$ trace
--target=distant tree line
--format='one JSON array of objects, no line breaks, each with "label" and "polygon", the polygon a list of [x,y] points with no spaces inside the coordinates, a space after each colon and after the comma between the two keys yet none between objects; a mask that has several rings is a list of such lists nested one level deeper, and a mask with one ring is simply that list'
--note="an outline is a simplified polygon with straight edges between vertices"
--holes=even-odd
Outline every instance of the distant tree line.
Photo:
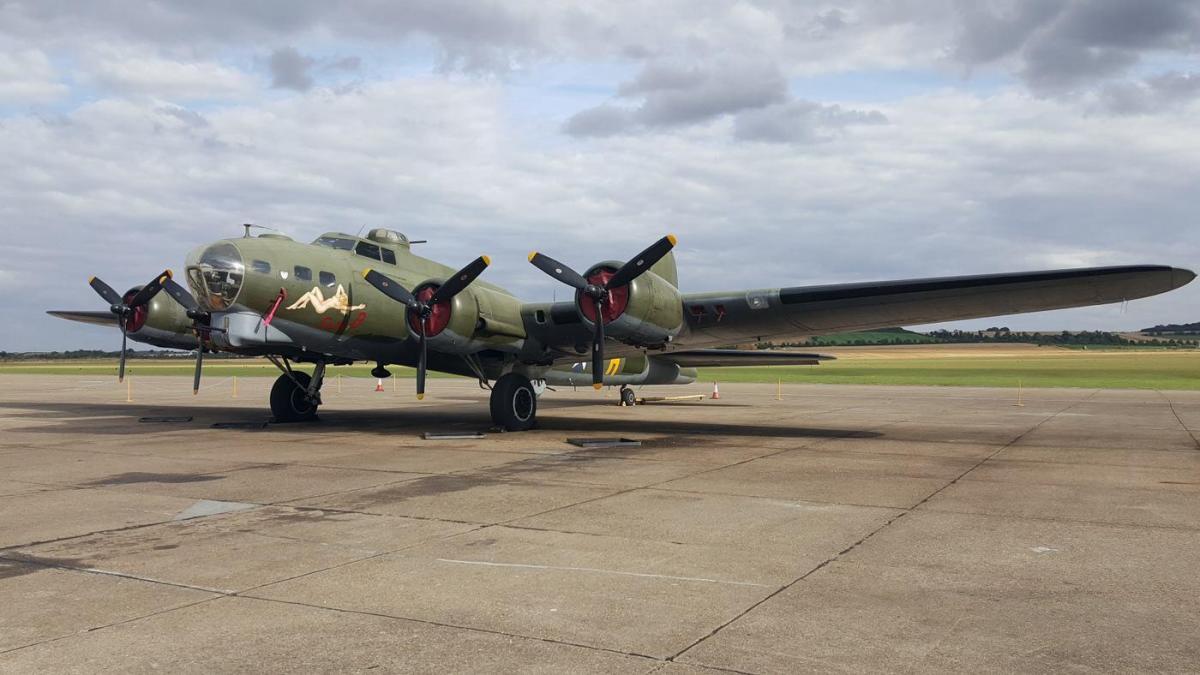
[{"label": "distant tree line", "polygon": [[1013,331],[1006,327],[990,327],[984,330],[969,331],[959,330],[936,330],[925,333],[918,333],[898,328],[818,336],[803,341],[778,343],[764,342],[757,345],[759,349],[776,348],[798,348],[828,346],[881,346],[929,343],[944,344],[991,343],[1020,343],[1050,346],[1133,346],[1200,347],[1200,335],[1150,341],[1140,341],[1124,337],[1120,334],[1106,331],[1063,331],[1055,333]]},{"label": "distant tree line", "polygon": [[[10,352],[0,350],[0,361],[42,361],[46,360],[91,359],[119,358],[120,351],[90,350],[76,350],[41,352]],[[194,352],[151,349],[153,350],[129,350],[127,357],[133,359],[190,360],[194,358]],[[205,358],[227,359],[246,358],[239,355],[220,352],[211,354],[206,353]]]},{"label": "distant tree line", "polygon": [[1173,324],[1157,325],[1151,328],[1142,329],[1140,332],[1150,335],[1179,334],[1188,334],[1193,335],[1200,334],[1200,322],[1195,323],[1181,324]]}]

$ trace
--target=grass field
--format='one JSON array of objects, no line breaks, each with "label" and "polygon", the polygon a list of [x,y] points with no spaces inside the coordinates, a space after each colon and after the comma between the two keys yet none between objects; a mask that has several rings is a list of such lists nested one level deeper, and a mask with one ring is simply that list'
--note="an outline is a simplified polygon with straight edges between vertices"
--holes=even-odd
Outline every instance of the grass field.
[{"label": "grass field", "polygon": [[[700,380],[721,382],[806,383],[1010,387],[1062,387],[1200,390],[1200,351],[1075,350],[1027,345],[913,345],[905,346],[822,348],[823,352],[838,356],[838,360],[814,367],[762,367],[701,369]],[[116,361],[49,361],[0,364],[0,374],[52,374],[82,376],[116,376]],[[266,361],[212,361],[205,364],[205,377],[275,377],[278,371]],[[160,375],[191,375],[193,366],[187,361],[170,362],[130,361],[129,371],[133,376]],[[370,364],[333,368],[329,372],[354,377],[370,377]],[[390,367],[398,377],[412,377],[411,368]]]}]

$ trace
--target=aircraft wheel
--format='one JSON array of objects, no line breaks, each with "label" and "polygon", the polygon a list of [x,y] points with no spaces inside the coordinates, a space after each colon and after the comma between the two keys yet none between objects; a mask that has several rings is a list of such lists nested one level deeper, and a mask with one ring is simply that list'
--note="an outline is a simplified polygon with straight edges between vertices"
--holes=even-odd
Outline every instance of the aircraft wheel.
[{"label": "aircraft wheel", "polygon": [[509,373],[499,378],[493,386],[490,401],[491,416],[494,424],[509,431],[523,431],[532,428],[535,422],[537,405],[537,396],[530,379],[515,373]]},{"label": "aircraft wheel", "polygon": [[270,398],[271,409],[276,422],[293,422],[315,420],[318,404],[307,396],[307,387],[312,379],[308,374],[298,371],[294,371],[295,382],[286,374],[280,375],[272,387]]},{"label": "aircraft wheel", "polygon": [[636,393],[630,388],[623,385],[620,389],[620,395],[621,405],[631,407],[636,405]]}]

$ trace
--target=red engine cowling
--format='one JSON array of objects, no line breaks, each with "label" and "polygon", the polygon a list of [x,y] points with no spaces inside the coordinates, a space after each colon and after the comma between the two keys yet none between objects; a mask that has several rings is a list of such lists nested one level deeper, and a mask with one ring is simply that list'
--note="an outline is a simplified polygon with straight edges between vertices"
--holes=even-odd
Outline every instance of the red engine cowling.
[{"label": "red engine cowling", "polygon": [[[186,314],[186,309],[164,292],[156,295],[146,303],[133,307],[126,324],[129,335],[135,340],[156,346],[177,349],[195,349],[196,339],[193,329],[193,322]],[[127,303],[143,287],[137,286],[127,291],[123,296],[123,301]]]},{"label": "red engine cowling", "polygon": [[[677,287],[653,271],[646,271],[625,286],[610,290],[602,305],[601,313],[606,335],[631,345],[657,347],[669,342],[680,333],[684,325],[682,298]],[[606,262],[594,266],[584,275],[590,284],[601,285],[614,275],[621,263]],[[575,301],[578,309],[585,322],[593,325],[597,319],[594,301],[577,291]]]}]

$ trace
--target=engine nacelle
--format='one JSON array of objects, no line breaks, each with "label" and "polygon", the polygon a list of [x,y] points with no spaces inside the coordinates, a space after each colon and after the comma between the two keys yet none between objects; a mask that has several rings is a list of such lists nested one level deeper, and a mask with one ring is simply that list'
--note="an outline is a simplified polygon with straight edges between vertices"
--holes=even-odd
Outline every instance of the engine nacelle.
[{"label": "engine nacelle", "polygon": [[[520,311],[520,301],[513,297],[481,286],[470,286],[449,300],[434,304],[426,328],[426,337],[431,348],[448,353],[467,354],[490,348],[502,348],[519,349],[521,342],[526,336]],[[413,295],[426,303],[440,286],[442,280],[432,279],[421,283],[413,290]],[[408,312],[409,329],[414,337],[419,333],[419,319],[414,313]]]},{"label": "engine nacelle", "polygon": [[[134,307],[127,323],[128,335],[134,340],[160,347],[174,349],[191,350],[196,348],[197,342],[193,329],[193,323],[182,306],[166,293],[158,293],[145,304]],[[143,287],[138,286],[128,290],[122,299],[127,302]]]},{"label": "engine nacelle", "polygon": [[[627,285],[610,291],[602,307],[606,336],[633,345],[648,347],[662,346],[676,337],[684,328],[684,321],[682,297],[675,285],[649,269],[637,277]],[[600,285],[607,281],[622,263],[607,262],[592,266],[585,275],[589,283]],[[577,291],[576,304],[584,321],[594,325],[596,312],[592,299]]]}]

